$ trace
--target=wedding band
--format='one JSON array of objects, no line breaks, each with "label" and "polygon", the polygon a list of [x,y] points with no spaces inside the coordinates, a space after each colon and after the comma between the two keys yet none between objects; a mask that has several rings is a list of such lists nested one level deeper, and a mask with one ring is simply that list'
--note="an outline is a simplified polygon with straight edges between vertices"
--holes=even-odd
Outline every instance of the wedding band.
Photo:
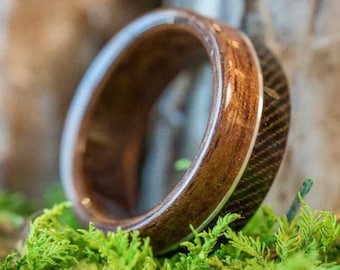
[{"label": "wedding band", "polygon": [[[85,222],[92,221],[100,229],[111,231],[120,227],[127,230],[139,230],[142,236],[149,236],[153,247],[157,253],[164,253],[176,248],[179,242],[192,236],[189,224],[198,230],[212,226],[220,216],[230,212],[240,213],[243,217],[236,226],[242,226],[254,213],[263,200],[277,173],[284,155],[289,126],[290,106],[288,87],[285,75],[277,60],[265,46],[256,41],[250,41],[242,32],[222,23],[183,9],[160,9],[147,14],[131,23],[115,36],[98,55],[85,75],[76,92],[67,117],[62,138],[60,166],[63,184],[68,198],[73,202],[75,211],[79,218]],[[204,59],[209,59],[213,77],[211,109],[203,139],[190,166],[174,189],[157,205],[144,213],[132,215],[138,190],[138,165],[142,151],[146,120],[152,106],[168,83],[182,70],[199,64]]]}]

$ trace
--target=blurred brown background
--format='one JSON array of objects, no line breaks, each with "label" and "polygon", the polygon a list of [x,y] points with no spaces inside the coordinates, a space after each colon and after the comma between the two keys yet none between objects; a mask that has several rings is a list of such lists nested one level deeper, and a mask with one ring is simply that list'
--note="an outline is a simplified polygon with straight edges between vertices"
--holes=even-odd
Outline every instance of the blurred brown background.
[{"label": "blurred brown background", "polygon": [[[30,196],[40,194],[51,179],[58,179],[58,148],[63,120],[72,95],[84,71],[102,45],[121,27],[137,15],[158,5],[156,0],[131,1],[127,0],[49,0],[1,0],[0,5],[0,120],[0,182],[4,188],[23,191]],[[273,205],[281,214],[287,210],[304,178],[313,178],[314,186],[308,198],[313,207],[340,211],[340,142],[336,142],[340,134],[340,25],[339,20],[340,2],[335,0],[166,0],[163,4],[169,6],[186,7],[219,19],[245,31],[251,36],[262,37],[280,59],[288,75],[291,86],[292,104],[292,122],[287,155],[279,175],[265,202]],[[196,87],[205,87],[203,82]]]},{"label": "blurred brown background", "polygon": [[4,133],[0,144],[2,149],[1,162],[2,185],[11,190],[22,190],[26,195],[35,197],[43,192],[52,180],[58,179],[58,152],[63,122],[71,99],[78,83],[89,64],[98,51],[113,34],[135,17],[157,5],[158,0],[144,0],[140,1],[121,0],[117,1],[105,0],[58,0],[52,1],[40,0],[10,1],[6,0],[0,2],[0,8],[3,20],[2,29],[4,33],[1,64],[0,112]]}]

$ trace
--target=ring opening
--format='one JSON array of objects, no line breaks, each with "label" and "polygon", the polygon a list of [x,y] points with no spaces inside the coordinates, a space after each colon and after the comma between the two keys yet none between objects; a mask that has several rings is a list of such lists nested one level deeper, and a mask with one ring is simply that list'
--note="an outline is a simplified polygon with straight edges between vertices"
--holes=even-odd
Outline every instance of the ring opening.
[{"label": "ring opening", "polygon": [[[93,207],[98,211],[113,219],[122,219],[131,218],[145,212],[161,201],[178,182],[186,170],[180,171],[173,166],[177,159],[192,160],[200,142],[196,143],[192,142],[190,132],[193,115],[203,111],[202,104],[208,105],[205,122],[198,123],[202,126],[200,134],[195,136],[201,139],[205,130],[212,93],[212,78],[210,66],[205,69],[205,77],[196,72],[201,64],[209,62],[209,57],[199,38],[186,29],[172,26],[171,29],[161,25],[153,28],[134,40],[117,58],[104,78],[104,82],[96,90],[95,99],[88,110],[80,135],[81,139],[85,144],[85,150],[82,154],[80,170],[85,196],[89,198]],[[210,89],[203,89],[206,93],[200,96],[210,97],[202,100],[195,105],[191,104],[197,88],[185,93],[185,82],[194,85],[195,77],[198,82],[204,78],[211,81],[203,85],[211,85]],[[179,121],[179,127],[175,127],[175,134],[169,143],[165,128],[171,130],[171,124],[167,127],[169,121]],[[174,105],[183,119],[171,120],[172,115],[165,109]],[[171,151],[166,162],[160,163],[159,157],[163,151]],[[177,97],[180,104],[172,104]],[[159,170],[164,164],[168,165],[163,170]]]}]

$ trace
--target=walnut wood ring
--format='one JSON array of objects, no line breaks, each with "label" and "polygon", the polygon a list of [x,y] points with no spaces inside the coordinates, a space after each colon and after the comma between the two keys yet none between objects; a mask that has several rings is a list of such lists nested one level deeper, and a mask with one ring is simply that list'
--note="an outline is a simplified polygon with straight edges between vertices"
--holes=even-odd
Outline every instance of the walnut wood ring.
[{"label": "walnut wood ring", "polygon": [[[142,235],[150,236],[153,246],[159,254],[175,248],[180,241],[191,237],[189,223],[199,230],[214,224],[218,216],[231,212],[238,212],[244,216],[239,226],[250,218],[262,201],[278,171],[284,153],[288,131],[290,112],[289,96],[287,82],[283,72],[275,57],[261,44],[251,41],[239,31],[221,23],[185,10],[173,9],[161,9],[148,14],[130,24],[112,39],[97,57],[83,79],[74,98],[65,125],[61,149],[61,175],[67,195],[74,204],[76,214],[85,222],[93,221],[97,227],[106,230],[114,230],[118,227],[125,229],[138,229]],[[199,148],[191,165],[174,189],[157,205],[143,214],[133,214],[138,183],[138,165],[141,153],[147,118],[150,109],[165,87],[180,71],[208,58],[211,64],[213,79],[213,98],[207,127]]]}]

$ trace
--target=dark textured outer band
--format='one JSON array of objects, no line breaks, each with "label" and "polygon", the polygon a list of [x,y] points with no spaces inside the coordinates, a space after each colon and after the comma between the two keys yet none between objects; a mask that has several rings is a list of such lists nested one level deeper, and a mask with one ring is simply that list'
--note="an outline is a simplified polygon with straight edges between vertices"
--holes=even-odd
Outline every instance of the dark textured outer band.
[{"label": "dark textured outer band", "polygon": [[[239,183],[228,201],[219,214],[221,216],[232,212],[241,214],[244,218],[237,221],[232,225],[237,228],[242,227],[257,210],[269,190],[274,179],[279,169],[285,153],[289,129],[290,117],[290,105],[289,88],[286,76],[282,68],[277,59],[265,45],[258,41],[252,41],[259,59],[262,71],[264,90],[264,96],[263,109],[259,132],[256,141],[253,152],[251,156],[247,167]],[[216,218],[212,223],[215,224]]]}]

